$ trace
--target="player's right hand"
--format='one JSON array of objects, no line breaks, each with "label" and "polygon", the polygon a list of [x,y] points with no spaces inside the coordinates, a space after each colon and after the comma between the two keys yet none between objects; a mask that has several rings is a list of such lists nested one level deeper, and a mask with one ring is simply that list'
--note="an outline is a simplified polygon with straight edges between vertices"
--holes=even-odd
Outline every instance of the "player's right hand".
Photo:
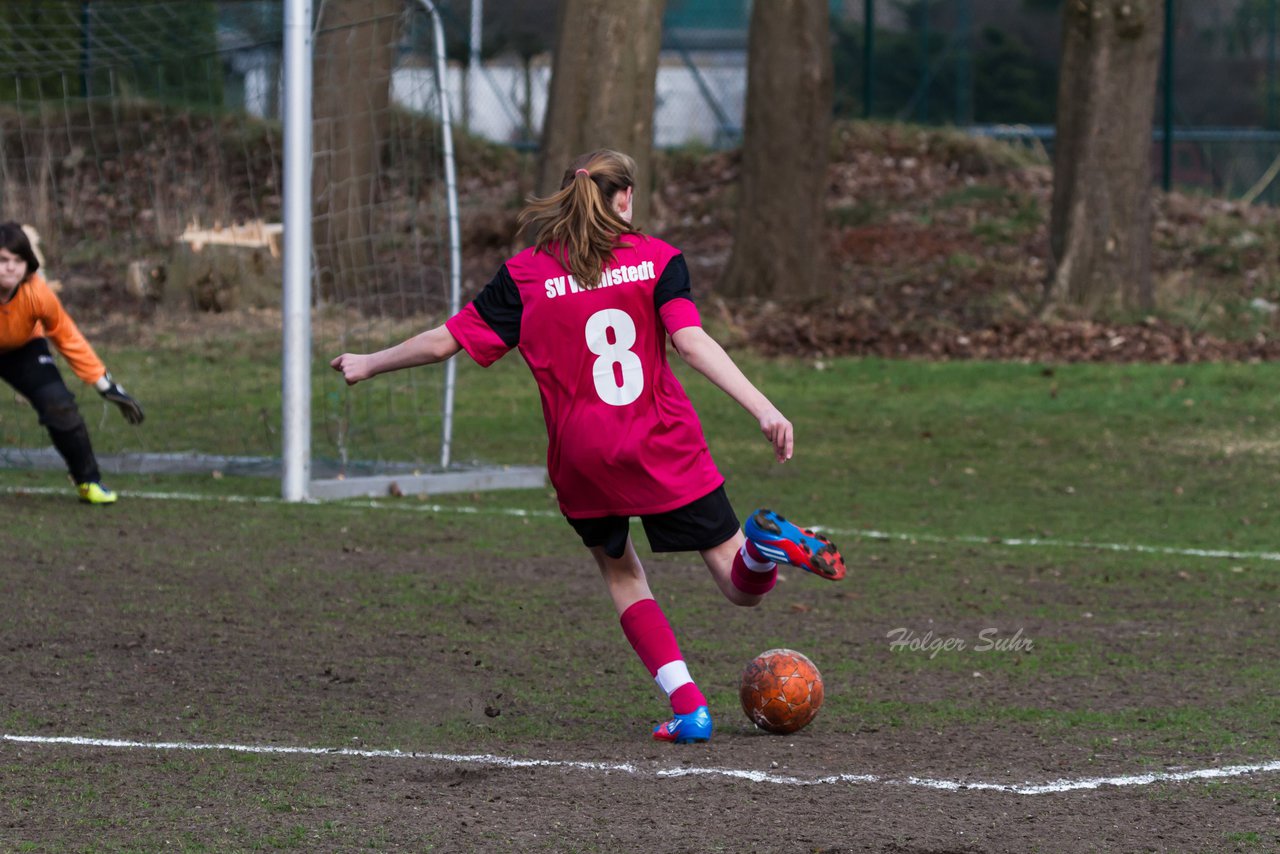
[{"label": "player's right hand", "polygon": [[348,386],[369,378],[373,375],[368,368],[368,356],[360,354],[345,353],[332,360],[330,366],[342,374]]}]

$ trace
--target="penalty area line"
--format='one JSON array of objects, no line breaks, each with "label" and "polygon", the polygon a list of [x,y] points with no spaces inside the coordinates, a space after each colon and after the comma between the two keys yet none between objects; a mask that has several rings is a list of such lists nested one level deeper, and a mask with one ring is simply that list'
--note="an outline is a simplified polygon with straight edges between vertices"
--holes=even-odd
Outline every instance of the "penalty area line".
[{"label": "penalty area line", "polygon": [[954,792],[979,791],[1023,795],[1043,795],[1113,787],[1131,787],[1227,778],[1280,771],[1280,761],[1208,768],[1057,780],[1016,784],[920,777],[888,777],[872,774],[839,774],[807,777],[775,774],[769,772],[713,767],[678,767],[646,769],[633,764],[551,759],[526,759],[488,754],[466,754],[346,748],[333,748],[225,743],[151,742],[70,736],[36,736],[4,734],[0,739],[11,743],[163,751],[216,751],[276,755],[347,757],[372,759],[419,760],[517,769],[547,768],[609,773],[624,773],[634,776],[662,779],[692,776],[715,777],[775,785],[800,786],[859,784],[922,788]]},{"label": "penalty area line", "polygon": [[[912,543],[963,544],[1002,547],[1059,548],[1183,557],[1280,562],[1280,552],[1196,548],[1129,543],[1089,542],[1057,539],[897,532],[869,529],[814,525],[811,529],[817,532],[839,536]],[[372,509],[466,515],[486,515],[554,519],[563,518],[561,513],[551,510],[533,510],[521,508],[483,508],[470,506],[370,499],[352,499],[339,502],[308,501],[303,503],[353,509]],[[133,491],[119,491],[123,497],[150,500],[173,500],[238,504],[253,503],[280,504],[289,503],[278,497],[268,496],[211,495],[196,493]],[[0,494],[68,495],[68,490],[50,487],[7,487],[0,487]]]},{"label": "penalty area line", "polygon": [[1249,551],[1218,549],[1202,549],[1170,546],[1076,541],[1041,538],[1024,538],[984,537],[972,535],[939,535],[924,533],[912,533],[890,532],[871,529],[844,529],[815,525],[812,530],[839,536],[846,535],[872,539],[946,544],[957,543],[992,546],[1062,548],[1163,555],[1172,556],[1274,561],[1280,561],[1280,552]]}]

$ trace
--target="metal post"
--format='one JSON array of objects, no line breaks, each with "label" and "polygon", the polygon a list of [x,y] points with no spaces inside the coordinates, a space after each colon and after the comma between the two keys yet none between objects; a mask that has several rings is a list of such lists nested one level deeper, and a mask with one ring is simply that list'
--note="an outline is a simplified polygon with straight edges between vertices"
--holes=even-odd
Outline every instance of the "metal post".
[{"label": "metal post", "polygon": [[722,146],[741,141],[742,129],[735,127],[728,114],[719,103],[711,87],[693,57],[676,34],[669,33],[664,36],[669,42],[671,49],[677,53],[694,82],[705,104],[714,114],[717,125],[717,145]]},{"label": "metal post", "polygon": [[284,11],[284,134],[283,265],[282,497],[287,501],[303,501],[309,499],[311,407],[310,369],[311,365],[311,265],[312,93],[313,25],[311,0],[286,0]]},{"label": "metal post", "polygon": [[92,21],[90,5],[88,0],[82,0],[81,9],[81,18],[82,36],[80,77],[81,75],[81,96],[87,100],[91,97],[91,67],[92,35],[91,31]]},{"label": "metal post", "polygon": [[1163,102],[1162,178],[1162,187],[1167,193],[1171,188],[1172,180],[1173,102],[1174,19],[1173,0],[1165,0],[1164,15],[1164,41],[1163,64],[1164,81]]},{"label": "metal post", "polygon": [[875,0],[865,0],[864,13],[864,42],[863,65],[863,118],[868,119],[872,117],[873,92],[875,21]]},{"label": "metal post", "polygon": [[921,77],[920,90],[920,98],[917,105],[917,120],[921,123],[927,123],[929,114],[928,93],[928,82],[930,75],[929,23],[930,4],[931,0],[921,0],[918,6],[920,23],[920,71]]},{"label": "metal post", "polygon": [[[446,82],[447,67],[443,29],[438,11],[431,0],[420,0],[421,5],[431,14],[434,34],[437,87],[443,144],[447,208],[449,225],[450,269],[449,314],[455,314],[460,310],[461,278],[461,240],[460,236],[456,169],[453,144],[451,115]],[[450,465],[457,364],[456,358],[445,362],[445,374],[440,467],[446,468]]]},{"label": "metal post", "polygon": [[972,38],[972,13],[969,0],[957,0],[957,24],[959,48],[956,58],[956,124],[963,126],[971,125],[974,120],[974,95],[972,79],[973,61]]},{"label": "metal post", "polygon": [[463,126],[474,134],[473,119],[476,112],[473,100],[479,84],[481,69],[482,28],[483,14],[483,0],[471,0],[470,37],[470,45],[468,69],[466,77],[466,96],[463,113]]},{"label": "metal post", "polygon": [[1277,72],[1277,54],[1278,4],[1277,0],[1269,0],[1268,17],[1267,75],[1268,82],[1267,91],[1267,127],[1273,130],[1277,128],[1278,113],[1280,113],[1280,105],[1278,101]]}]

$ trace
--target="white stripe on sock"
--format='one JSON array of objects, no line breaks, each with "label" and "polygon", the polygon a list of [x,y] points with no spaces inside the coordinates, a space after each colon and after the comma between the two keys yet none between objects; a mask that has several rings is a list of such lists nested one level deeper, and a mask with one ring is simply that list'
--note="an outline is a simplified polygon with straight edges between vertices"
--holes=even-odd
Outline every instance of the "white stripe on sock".
[{"label": "white stripe on sock", "polygon": [[665,693],[669,696],[682,686],[693,681],[683,660],[675,660],[660,667],[657,672],[655,680]]},{"label": "white stripe on sock", "polygon": [[749,571],[765,573],[772,571],[776,566],[775,561],[759,561],[752,557],[745,542],[740,550],[745,565]]}]

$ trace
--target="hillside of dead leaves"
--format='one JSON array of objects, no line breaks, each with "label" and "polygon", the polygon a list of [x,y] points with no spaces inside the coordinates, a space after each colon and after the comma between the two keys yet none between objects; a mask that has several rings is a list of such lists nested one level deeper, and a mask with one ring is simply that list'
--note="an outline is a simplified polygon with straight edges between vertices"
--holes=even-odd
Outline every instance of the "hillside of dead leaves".
[{"label": "hillside of dead leaves", "polygon": [[[851,123],[837,126],[832,141],[827,194],[828,225],[823,238],[831,273],[827,297],[806,302],[725,299],[720,279],[731,251],[740,163],[738,152],[666,151],[657,156],[648,230],[683,249],[704,316],[730,346],[807,357],[862,355],[956,359],[1174,362],[1271,359],[1280,356],[1280,215],[1276,207],[1177,193],[1154,193],[1155,225],[1153,267],[1157,307],[1143,316],[1074,317],[1060,311],[1050,320],[1037,315],[1048,258],[1047,220],[1053,173],[1043,152],[947,130],[883,124]],[[232,215],[279,220],[279,132],[259,127],[249,134],[187,117],[176,123],[143,115],[136,143],[124,138],[91,174],[78,164],[85,151],[72,132],[43,135],[67,146],[46,156],[58,189],[56,204],[72,224],[63,229],[86,245],[112,246],[112,235],[141,235],[155,255],[181,221],[175,211],[182,198],[221,193],[239,202]],[[462,140],[457,155],[462,208],[464,298],[474,294],[514,250],[517,208],[532,188],[533,155],[472,140]],[[79,320],[109,333],[147,322],[154,307],[129,297],[122,282],[128,260],[111,251],[85,254],[68,245],[58,260],[70,286],[63,296]],[[171,195],[167,207],[159,206],[147,175],[164,163]],[[391,157],[382,193],[400,198],[410,184]],[[199,186],[197,161],[222,163],[219,188]],[[401,233],[412,229],[408,220],[392,224]],[[409,150],[395,155],[408,160],[423,154]],[[425,304],[410,307],[417,312],[438,310]]]},{"label": "hillside of dead leaves", "polygon": [[[1046,320],[1037,313],[1048,263],[1048,219],[1053,173],[1044,152],[948,130],[853,122],[837,128],[831,149],[825,242],[831,268],[829,296],[809,302],[726,299],[718,291],[732,243],[740,162],[738,152],[664,152],[658,157],[648,230],[683,249],[703,313],[729,345],[769,354],[814,357],[841,355],[1069,362],[1110,361],[1180,362],[1262,360],[1280,356],[1280,210],[1189,194],[1154,192],[1153,273],[1157,302],[1154,312],[1134,317],[1074,317],[1063,311]],[[464,224],[467,288],[480,288],[509,252],[514,251],[515,205],[472,206]],[[530,189],[518,175],[496,188],[471,175],[473,199],[516,200]]]},{"label": "hillside of dead leaves", "polygon": [[761,301],[737,303],[716,299],[715,284],[729,254],[738,160],[734,153],[712,155],[693,162],[666,163],[658,199],[658,231],[684,249],[702,294],[738,344],[770,354],[825,356],[842,354],[949,359],[983,358],[1040,361],[1130,361],[1163,362],[1260,360],[1280,357],[1280,211],[1272,207],[1156,191],[1153,272],[1157,302],[1154,312],[1136,317],[1073,317],[1062,311],[1051,321],[1037,316],[1048,260],[1047,224],[1053,174],[1044,155],[950,132],[895,126],[851,125],[838,130],[829,171],[827,248],[833,272],[830,298],[807,304]]}]

